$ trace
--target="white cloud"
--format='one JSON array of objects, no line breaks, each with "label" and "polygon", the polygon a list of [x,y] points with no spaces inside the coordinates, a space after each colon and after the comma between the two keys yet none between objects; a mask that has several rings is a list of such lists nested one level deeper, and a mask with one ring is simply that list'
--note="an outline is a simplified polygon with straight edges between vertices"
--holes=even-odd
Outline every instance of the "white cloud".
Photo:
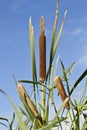
[{"label": "white cloud", "polygon": [[87,23],[87,16],[86,16],[84,17],[81,18],[81,17],[73,19],[69,19],[68,24],[65,31],[65,28],[64,30],[64,34],[67,35],[73,35],[76,36],[74,35],[78,36],[81,35],[82,38],[84,34],[85,35],[86,35],[87,38],[87,25],[86,27]]},{"label": "white cloud", "polygon": [[71,39],[74,38],[76,38],[73,40],[77,40],[76,41],[78,44],[79,45],[75,47],[77,47],[77,51],[78,55],[77,56],[78,58],[77,65],[83,66],[81,67],[84,68],[82,67],[87,68],[87,26],[86,25],[87,21],[87,17],[83,17],[83,19],[82,17],[80,21],[79,17],[77,20],[76,18],[76,21],[73,19],[69,26],[71,26],[72,24],[71,30],[69,27],[66,31],[65,29],[65,35],[69,35]]},{"label": "white cloud", "polygon": [[78,28],[72,31],[72,34],[77,35],[81,34],[83,31],[81,28]]},{"label": "white cloud", "polygon": [[14,0],[16,1],[12,1],[9,7],[11,12],[23,14],[25,13],[26,9],[29,9],[27,10],[31,9],[34,10],[32,9],[36,10],[35,9],[40,7],[40,4],[38,3],[33,3],[32,1],[26,0]]},{"label": "white cloud", "polygon": [[85,24],[87,21],[87,16],[85,16],[79,21],[81,24]]},{"label": "white cloud", "polygon": [[77,65],[80,65],[87,68],[87,54],[84,55],[78,60]]},{"label": "white cloud", "polygon": [[25,1],[23,0],[15,0],[15,2],[12,2],[10,5],[10,10],[13,12],[23,13],[23,7],[25,3]]},{"label": "white cloud", "polygon": [[64,34],[66,35],[70,35],[73,36],[71,35],[77,36],[81,35],[81,37],[84,37],[86,35],[87,38],[87,28],[84,29],[81,25],[81,27],[78,27],[74,29],[70,30],[64,30]]}]

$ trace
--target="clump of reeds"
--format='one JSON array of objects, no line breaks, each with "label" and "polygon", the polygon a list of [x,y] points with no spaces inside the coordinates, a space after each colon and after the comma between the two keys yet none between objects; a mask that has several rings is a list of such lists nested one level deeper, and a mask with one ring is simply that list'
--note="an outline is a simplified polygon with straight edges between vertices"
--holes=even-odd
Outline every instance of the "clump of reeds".
[{"label": "clump of reeds", "polygon": [[39,47],[40,61],[40,81],[43,82],[44,82],[46,74],[46,37],[44,33],[44,29],[45,31],[44,26],[44,20],[43,15],[40,19],[40,30],[39,43]]},{"label": "clump of reeds", "polygon": [[22,84],[18,84],[17,87],[18,85],[18,94],[20,98],[24,101],[33,114],[36,119],[39,119],[40,122],[42,122],[42,119],[35,105],[31,99],[30,98],[28,94],[24,88]]},{"label": "clump of reeds", "polygon": [[[54,80],[54,82],[58,90],[60,96],[63,102],[68,96],[67,95],[64,87],[62,81],[60,77],[55,77]],[[70,109],[70,105],[68,101],[65,105],[65,108]]]}]

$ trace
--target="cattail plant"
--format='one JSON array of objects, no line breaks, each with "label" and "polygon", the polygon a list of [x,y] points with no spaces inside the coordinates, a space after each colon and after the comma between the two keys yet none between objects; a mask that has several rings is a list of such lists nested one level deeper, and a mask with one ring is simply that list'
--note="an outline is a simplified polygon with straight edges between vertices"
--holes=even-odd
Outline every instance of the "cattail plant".
[{"label": "cattail plant", "polygon": [[44,82],[46,74],[46,36],[44,34],[44,20],[43,15],[40,19],[40,30],[39,43],[39,48],[40,62],[40,81],[43,82]]},{"label": "cattail plant", "polygon": [[[54,82],[57,88],[59,93],[62,100],[63,102],[67,97],[67,95],[64,87],[62,81],[60,77],[55,77],[54,80]],[[70,106],[68,101],[65,105],[65,108],[70,109]]]},{"label": "cattail plant", "polygon": [[42,123],[42,119],[35,105],[31,99],[30,98],[23,86],[22,84],[18,84],[17,87],[18,85],[18,94],[20,98],[21,99],[25,102],[28,107],[33,114],[36,119],[38,119],[39,122]]},{"label": "cattail plant", "polygon": [[[43,16],[41,16],[40,21],[40,31],[39,42],[39,46],[40,72],[40,77],[38,82],[37,74],[36,59],[35,55],[34,34],[34,28],[32,24],[32,20],[30,16],[29,22],[29,26],[30,46],[31,53],[32,69],[32,81],[30,80],[18,80],[18,83],[15,79],[17,87],[20,100],[21,98],[21,102],[23,105],[23,109],[20,105],[16,106],[13,102],[11,98],[1,89],[0,88],[0,92],[6,96],[10,102],[14,110],[15,111],[15,115],[13,114],[13,117],[10,123],[7,118],[4,118],[0,116],[0,124],[7,127],[7,122],[9,128],[9,130],[12,130],[12,128],[15,118],[16,114],[18,121],[18,122],[16,130],[53,130],[51,129],[60,130],[68,129],[77,130],[86,130],[87,128],[87,90],[86,92],[87,84],[87,77],[86,79],[85,88],[83,92],[82,96],[79,102],[71,97],[73,92],[75,91],[78,85],[87,75],[87,69],[83,72],[73,85],[71,89],[69,89],[69,85],[68,81],[67,74],[71,73],[74,63],[66,70],[62,62],[61,62],[63,74],[61,77],[55,77],[57,69],[56,70],[57,65],[55,66],[51,66],[53,65],[53,61],[55,57],[62,32],[63,29],[66,16],[68,10],[66,9],[62,20],[58,34],[57,35],[57,30],[58,16],[59,18],[58,12],[59,4],[59,0],[57,0],[56,8],[56,12],[53,29],[52,34],[49,62],[47,72],[46,71],[46,38],[45,33],[44,20]],[[22,84],[18,84],[21,83],[26,83],[30,84],[33,88],[33,97],[34,101],[33,102],[25,89]],[[61,98],[63,103],[57,111],[56,106],[59,103],[54,101],[56,97],[54,94],[55,90],[55,86],[56,87]],[[67,94],[66,92],[63,84],[62,79],[66,82],[66,84]],[[1,121],[6,121],[6,125],[2,122]],[[52,104],[50,104],[50,99],[51,101]],[[53,106],[53,109],[50,108]],[[67,127],[65,129],[64,125],[65,126]],[[38,107],[37,103],[39,103]],[[70,110],[70,106],[71,104],[71,108]],[[66,108],[66,112],[65,109],[62,108]],[[82,125],[81,127],[81,123],[83,123]]]}]

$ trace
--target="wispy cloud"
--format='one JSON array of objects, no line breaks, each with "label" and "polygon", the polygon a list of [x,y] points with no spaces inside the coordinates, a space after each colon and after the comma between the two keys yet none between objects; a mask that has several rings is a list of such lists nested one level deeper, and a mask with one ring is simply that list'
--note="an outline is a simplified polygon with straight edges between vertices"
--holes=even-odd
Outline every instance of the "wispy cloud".
[{"label": "wispy cloud", "polygon": [[23,13],[23,7],[27,1],[26,2],[23,0],[15,0],[14,2],[12,1],[10,5],[10,10],[13,12]]},{"label": "wispy cloud", "polygon": [[34,3],[33,1],[25,0],[14,0],[16,1],[12,1],[9,7],[11,12],[24,14],[26,11],[27,8],[29,12],[29,9],[34,9],[34,11],[37,7],[37,10],[40,6],[40,4],[38,2]]},{"label": "wispy cloud", "polygon": [[64,30],[64,34],[67,35],[71,35],[74,36],[72,35],[77,36],[81,35],[83,37],[85,34],[87,37],[87,28],[83,28],[82,26],[80,27],[78,27],[71,30]]},{"label": "wispy cloud", "polygon": [[81,67],[84,68],[82,67],[87,68],[87,25],[86,27],[87,23],[87,17],[84,17],[80,20],[79,18],[75,20],[73,19],[72,18],[72,23],[69,23],[67,27],[65,29],[63,34],[70,39],[72,39],[71,43],[72,42],[76,44],[74,44],[75,46],[73,47],[77,50],[76,55],[75,55],[77,60],[75,61],[77,61],[77,65],[79,66],[83,66]]},{"label": "wispy cloud", "polygon": [[78,35],[82,33],[84,31],[80,28],[76,28],[78,29],[73,30],[71,33],[75,35]]},{"label": "wispy cloud", "polygon": [[81,43],[82,43],[80,56],[77,62],[77,65],[79,65],[85,68],[87,68],[87,42],[86,44],[87,39],[87,35],[85,36],[83,36]]},{"label": "wispy cloud", "polygon": [[80,49],[78,50],[80,50],[79,54],[80,54],[77,64],[78,65],[83,66],[81,67],[87,68],[87,30],[85,28],[84,31],[83,29],[81,33],[80,31],[81,35],[79,37],[78,43],[79,41]]},{"label": "wispy cloud", "polygon": [[87,68],[87,54],[84,55],[78,60],[77,65],[84,66],[82,67]]},{"label": "wispy cloud", "polygon": [[67,35],[67,34],[70,35],[75,35],[73,36],[77,35],[75,36],[84,35],[86,34],[87,36],[87,25],[86,27],[87,23],[87,17],[83,17],[81,18],[76,18],[71,20],[71,18],[68,22],[68,26],[67,24],[65,31],[64,29],[64,34]]}]

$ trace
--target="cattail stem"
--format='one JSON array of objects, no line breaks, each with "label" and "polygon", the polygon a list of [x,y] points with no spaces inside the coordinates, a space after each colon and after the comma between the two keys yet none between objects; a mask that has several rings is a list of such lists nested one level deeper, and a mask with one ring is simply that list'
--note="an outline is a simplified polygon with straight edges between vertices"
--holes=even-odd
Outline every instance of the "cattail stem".
[{"label": "cattail stem", "polygon": [[[62,81],[60,77],[55,77],[54,80],[54,82],[57,88],[59,93],[62,100],[63,102],[67,97],[67,95],[64,87]],[[65,105],[65,108],[70,109],[70,105],[68,101]]]},{"label": "cattail stem", "polygon": [[42,113],[41,113],[43,121],[45,121],[45,89],[43,85],[42,87],[42,106],[43,110],[42,108]]}]

